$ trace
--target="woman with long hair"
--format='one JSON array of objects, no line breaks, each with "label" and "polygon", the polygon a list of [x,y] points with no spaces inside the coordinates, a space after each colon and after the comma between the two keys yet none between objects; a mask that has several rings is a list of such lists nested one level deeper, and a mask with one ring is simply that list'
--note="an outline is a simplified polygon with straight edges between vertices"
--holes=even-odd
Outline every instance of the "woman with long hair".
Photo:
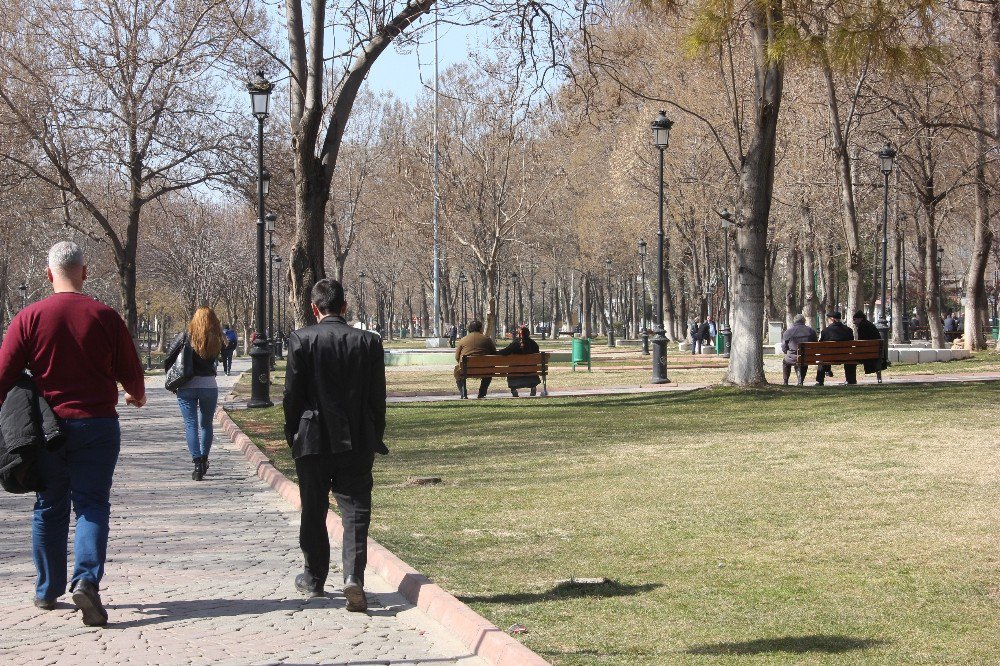
[{"label": "woman with long hair", "polygon": [[213,439],[213,420],[218,401],[217,362],[220,353],[225,344],[225,339],[219,319],[211,307],[199,307],[186,330],[176,338],[167,354],[167,368],[179,353],[185,353],[185,346],[190,347],[192,363],[191,376],[177,391],[177,399],[184,422],[187,445],[194,464],[192,479],[200,481],[205,475],[209,467],[209,454]]},{"label": "woman with long hair", "polygon": [[[498,355],[538,354],[540,350],[538,345],[530,336],[530,329],[525,325],[521,325],[515,330],[513,340],[508,346],[498,351]],[[538,375],[507,377],[508,387],[515,398],[519,396],[518,389],[529,388],[531,397],[536,395],[537,386],[542,382]]]}]

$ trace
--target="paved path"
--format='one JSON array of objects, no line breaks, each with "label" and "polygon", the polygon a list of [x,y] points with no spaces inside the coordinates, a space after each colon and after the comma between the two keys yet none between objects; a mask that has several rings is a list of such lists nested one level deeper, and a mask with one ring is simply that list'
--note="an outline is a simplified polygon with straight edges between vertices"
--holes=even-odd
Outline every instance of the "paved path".
[{"label": "paved path", "polygon": [[[152,388],[149,405],[140,411],[122,408],[124,438],[113,494],[110,554],[102,595],[110,615],[110,625],[101,629],[85,628],[67,595],[53,612],[38,611],[31,604],[34,576],[30,552],[30,512],[34,496],[0,495],[0,664],[357,664],[483,664],[441,627],[410,605],[373,574],[368,579],[371,614],[347,613],[339,591],[328,587],[327,598],[306,600],[295,592],[292,579],[301,569],[301,556],[297,546],[298,515],[255,475],[243,458],[221,438],[216,440],[209,477],[201,483],[192,482],[176,401],[165,389]],[[339,563],[339,549],[331,558]]]}]

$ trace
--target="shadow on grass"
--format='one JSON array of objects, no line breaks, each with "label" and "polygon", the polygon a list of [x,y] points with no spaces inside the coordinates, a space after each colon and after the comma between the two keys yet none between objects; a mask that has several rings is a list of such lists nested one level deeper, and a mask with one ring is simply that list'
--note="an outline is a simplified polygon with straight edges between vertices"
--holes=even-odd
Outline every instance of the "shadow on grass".
[{"label": "shadow on grass", "polygon": [[814,652],[830,654],[837,654],[868,649],[886,644],[885,640],[866,639],[837,635],[807,635],[805,636],[793,636],[737,642],[726,642],[696,646],[688,649],[686,653],[696,655],[752,655],[782,652],[796,654],[802,654]]},{"label": "shadow on grass", "polygon": [[663,586],[658,583],[651,583],[635,585],[625,585],[610,580],[599,584],[570,581],[560,582],[549,590],[541,592],[508,593],[485,596],[480,595],[458,596],[460,600],[466,603],[527,604],[552,601],[558,601],[582,598],[612,598],[637,595],[651,591]]}]

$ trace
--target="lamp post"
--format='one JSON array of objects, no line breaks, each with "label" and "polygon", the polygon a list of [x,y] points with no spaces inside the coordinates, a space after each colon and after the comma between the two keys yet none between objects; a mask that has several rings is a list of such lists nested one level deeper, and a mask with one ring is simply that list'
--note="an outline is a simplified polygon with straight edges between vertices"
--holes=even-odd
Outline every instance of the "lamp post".
[{"label": "lamp post", "polygon": [[283,261],[282,256],[274,256],[273,261],[277,266],[277,287],[276,291],[277,295],[277,309],[275,344],[276,355],[278,359],[283,359],[283,323],[282,312],[283,314],[282,304],[283,300],[281,288],[281,269]]},{"label": "lamp post", "polygon": [[22,281],[21,285],[18,288],[19,294],[20,292],[21,304],[20,309],[23,310],[26,306],[26,295],[28,288],[25,282]]},{"label": "lamp post", "polygon": [[900,215],[900,248],[901,258],[899,270],[899,274],[901,281],[902,290],[901,297],[901,309],[902,321],[903,343],[909,343],[909,332],[910,316],[907,305],[907,273],[905,245],[905,227],[908,216],[904,213]]},{"label": "lamp post", "polygon": [[146,366],[146,370],[152,370],[151,345],[151,337],[150,339],[151,329],[149,313],[151,302],[148,298],[145,301],[145,312],[146,342],[147,353]]},{"label": "lamp post", "polygon": [[943,306],[943,291],[944,287],[943,266],[943,258],[944,250],[936,240],[937,246],[937,294],[938,316],[940,320],[944,317]]},{"label": "lamp post", "polygon": [[360,271],[358,275],[359,283],[359,318],[362,330],[366,329],[366,321],[364,305],[364,282],[366,275],[364,271]]},{"label": "lamp post", "polygon": [[730,267],[729,244],[730,230],[735,224],[732,213],[724,209],[720,214],[724,240],[724,301],[725,315],[719,328],[719,332],[723,339],[722,357],[730,358],[732,334],[730,324]]},{"label": "lamp post", "polygon": [[268,295],[268,316],[267,337],[270,343],[269,348],[271,352],[270,361],[270,366],[271,370],[275,370],[275,362],[276,352],[274,348],[274,289],[273,278],[274,252],[275,246],[273,242],[273,236],[277,217],[275,213],[269,211],[265,217],[265,223],[268,236],[267,248],[268,252],[268,257],[267,261],[268,269],[267,285]]},{"label": "lamp post", "polygon": [[649,328],[647,320],[646,289],[646,279],[645,264],[647,252],[647,244],[645,240],[640,240],[638,244],[638,252],[640,260],[641,300],[641,328],[642,350],[643,355],[650,355],[649,338]]},{"label": "lamp post", "polygon": [[664,328],[663,306],[664,258],[664,152],[669,146],[669,137],[673,122],[665,116],[665,111],[661,110],[658,115],[651,123],[653,142],[659,153],[658,223],[658,260],[657,271],[658,279],[657,326],[652,343],[653,350],[652,367],[652,383],[659,384],[667,383],[669,379],[667,375],[667,340]]},{"label": "lamp post", "polygon": [[541,307],[541,335],[543,342],[546,338],[547,329],[546,324],[547,315],[546,306],[546,297],[547,281],[543,278],[541,281],[541,294],[542,298]]},{"label": "lamp post", "polygon": [[510,324],[510,279],[508,279],[505,284],[505,310],[504,315],[503,338],[509,330]]},{"label": "lamp post", "polygon": [[266,325],[265,296],[265,203],[264,155],[263,146],[263,130],[264,122],[269,114],[269,100],[274,85],[265,78],[263,72],[259,71],[247,86],[251,98],[253,114],[257,120],[258,202],[257,200],[258,215],[256,239],[256,286],[255,319],[256,337],[250,353],[252,361],[251,378],[251,397],[247,404],[249,408],[271,407],[273,403],[270,398],[270,375],[268,367],[271,353],[265,331]]},{"label": "lamp post", "polygon": [[893,168],[893,164],[896,152],[888,141],[879,152],[880,169],[884,178],[882,245],[881,270],[881,310],[877,324],[883,343],[883,364],[887,363],[890,332],[887,320],[887,236],[888,212],[888,194],[889,178]]},{"label": "lamp post", "polygon": [[513,329],[516,329],[520,322],[520,319],[518,307],[518,298],[520,291],[519,275],[515,272],[511,272],[510,281],[512,289],[511,298],[511,305],[513,312],[513,318],[511,322]]},{"label": "lamp post", "polygon": [[612,288],[611,281],[611,276],[613,264],[610,257],[605,260],[606,274],[606,302],[608,322],[608,327],[607,334],[608,340],[607,345],[610,349],[616,346],[615,339],[613,313]]},{"label": "lamp post", "polygon": [[462,329],[467,333],[468,329],[467,312],[467,283],[468,279],[464,271],[461,271],[459,275],[459,283],[461,292],[462,304]]}]

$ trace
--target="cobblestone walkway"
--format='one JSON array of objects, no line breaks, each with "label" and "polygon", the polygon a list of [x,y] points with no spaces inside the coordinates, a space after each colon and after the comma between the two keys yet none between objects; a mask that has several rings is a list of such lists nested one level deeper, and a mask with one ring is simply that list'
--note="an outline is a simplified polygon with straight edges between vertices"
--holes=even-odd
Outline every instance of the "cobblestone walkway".
[{"label": "cobblestone walkway", "polygon": [[294,591],[293,578],[301,569],[301,556],[297,546],[298,514],[258,479],[243,458],[223,437],[216,439],[209,476],[201,483],[192,482],[177,403],[157,379],[150,379],[150,402],[142,411],[122,407],[123,445],[113,491],[111,540],[102,596],[111,616],[107,628],[85,628],[67,595],[61,598],[57,610],[45,613],[31,606],[34,578],[30,549],[30,514],[34,496],[0,495],[0,664],[350,664],[371,666],[378,664],[483,664],[441,627],[411,606],[378,577],[369,575],[370,614],[347,613],[338,588],[328,588],[326,598],[306,600]]}]

